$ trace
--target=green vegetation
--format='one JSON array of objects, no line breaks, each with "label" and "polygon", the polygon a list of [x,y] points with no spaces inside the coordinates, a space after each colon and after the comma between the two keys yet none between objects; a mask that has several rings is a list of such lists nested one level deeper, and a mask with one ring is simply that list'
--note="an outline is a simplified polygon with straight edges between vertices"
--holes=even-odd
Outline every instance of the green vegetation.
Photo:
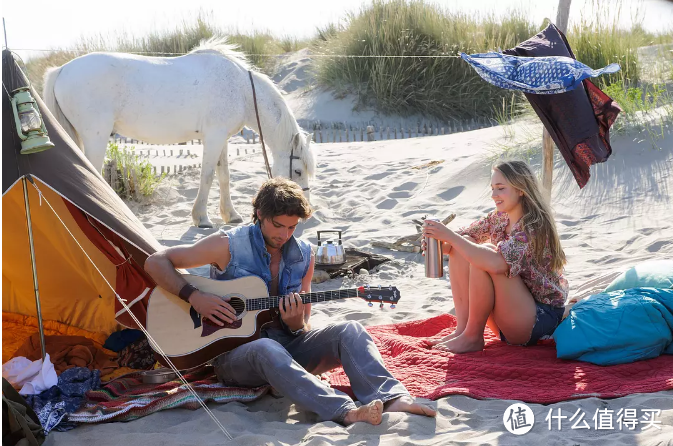
[{"label": "green vegetation", "polygon": [[[116,166],[116,172],[116,183],[113,179],[111,185],[122,199],[138,199],[142,196],[151,196],[165,176],[165,173],[157,177],[153,172],[151,163],[147,160],[139,161],[137,155],[133,153],[134,146],[130,150],[126,148],[120,148],[116,143],[110,142],[106,152],[106,165],[103,169],[103,176],[106,177],[106,169],[110,166]],[[111,181],[107,177],[106,181]]]},{"label": "green vegetation", "polygon": [[[357,94],[361,105],[372,106],[391,114],[412,114],[417,113],[449,119],[491,115],[493,104],[500,104],[503,98],[512,94],[484,82],[469,65],[459,58],[441,56],[457,56],[461,51],[469,53],[483,52],[489,49],[511,47],[533,35],[538,30],[520,13],[514,13],[505,20],[498,20],[493,16],[479,23],[467,14],[445,12],[437,6],[414,0],[410,1],[398,0],[386,3],[377,0],[355,13],[349,14],[345,25],[330,27],[319,31],[320,39],[314,44],[320,53],[372,57],[354,58],[322,58],[316,61],[318,82],[333,89],[338,93],[347,92]],[[396,57],[410,55],[425,56],[420,58]]]},{"label": "green vegetation", "polygon": [[[512,11],[503,18],[492,16],[480,17],[448,11],[420,0],[394,0],[390,2],[376,1],[349,15],[342,26],[333,25],[319,30],[315,46],[321,53],[373,57],[345,59],[341,57],[318,59],[316,69],[319,82],[339,93],[357,93],[360,105],[376,107],[384,112],[398,114],[425,114],[446,119],[482,116],[502,120],[503,99],[508,103],[510,111],[519,112],[526,109],[524,96],[495,88],[483,81],[466,63],[459,59],[426,56],[455,56],[461,52],[474,53],[510,48],[538,32],[541,26],[529,21],[523,11]],[[619,73],[601,78],[598,82],[604,85],[620,82],[625,85],[637,84],[640,79],[638,48],[647,45],[673,42],[673,32],[656,36],[645,32],[639,25],[627,31],[618,27],[621,2],[608,4],[596,2],[585,17],[568,31],[568,39],[577,59],[596,69],[617,61],[623,69]],[[420,58],[398,58],[385,56],[424,55]]]}]

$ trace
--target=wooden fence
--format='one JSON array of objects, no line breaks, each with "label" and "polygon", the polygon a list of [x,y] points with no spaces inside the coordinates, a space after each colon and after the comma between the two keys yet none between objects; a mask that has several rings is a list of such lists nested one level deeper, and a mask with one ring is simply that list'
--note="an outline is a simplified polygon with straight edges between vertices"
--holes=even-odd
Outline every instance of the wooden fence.
[{"label": "wooden fence", "polygon": [[[413,138],[442,135],[474,130],[497,125],[497,121],[484,119],[474,119],[466,121],[452,121],[443,123],[435,121],[408,123],[403,121],[398,123],[378,122],[360,122],[356,123],[313,121],[299,121],[301,127],[312,134],[315,142],[322,143],[375,141]],[[114,134],[110,141],[118,144],[139,146],[133,152],[139,160],[146,160],[152,163],[154,175],[174,175],[201,169],[202,151],[201,140],[197,139],[180,143],[147,148],[142,148],[143,145],[156,145]],[[117,190],[120,182],[127,176],[123,175],[119,178],[117,167],[107,161],[103,173],[104,177],[111,186]],[[257,147],[245,148],[229,145],[229,159],[262,153]],[[248,144],[260,141],[258,135],[252,130],[245,128],[237,135],[245,139]],[[173,146],[188,146],[192,147],[178,148]],[[128,191],[129,185],[123,184]]]},{"label": "wooden fence", "polygon": [[463,121],[451,121],[447,122],[431,121],[410,123],[405,121],[395,123],[387,122],[359,122],[355,123],[341,122],[300,121],[300,125],[313,134],[313,141],[320,143],[351,142],[362,142],[412,138],[443,135],[479,129],[497,125],[497,121],[479,118]]},{"label": "wooden fence", "polygon": [[[313,141],[320,143],[351,142],[378,141],[443,135],[474,130],[498,125],[497,121],[485,118],[480,118],[471,120],[442,122],[436,121],[414,122],[414,123],[402,121],[397,123],[379,121],[357,122],[338,122],[298,120],[300,127],[313,135]],[[259,134],[245,127],[238,135],[245,139],[247,143],[257,143],[259,139]],[[115,135],[112,139],[116,144],[147,145],[148,143],[138,140]],[[201,145],[202,141],[198,139],[171,145]]]}]

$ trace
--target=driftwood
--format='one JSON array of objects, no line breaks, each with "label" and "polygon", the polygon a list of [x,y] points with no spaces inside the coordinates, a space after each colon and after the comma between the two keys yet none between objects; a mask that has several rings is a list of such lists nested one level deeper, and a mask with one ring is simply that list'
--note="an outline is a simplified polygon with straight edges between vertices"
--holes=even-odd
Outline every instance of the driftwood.
[{"label": "driftwood", "polygon": [[[417,253],[421,251],[422,230],[423,224],[423,220],[414,220],[411,221],[416,225],[416,234],[409,235],[399,238],[393,243],[382,241],[372,241],[371,244],[373,247],[377,247],[405,252]],[[442,220],[443,225],[447,225],[456,218],[456,214],[450,214],[449,216]]]},{"label": "driftwood", "polygon": [[420,246],[410,246],[394,243],[379,241],[372,241],[371,244],[374,247],[378,247],[387,249],[407,252],[416,253],[420,252]]}]

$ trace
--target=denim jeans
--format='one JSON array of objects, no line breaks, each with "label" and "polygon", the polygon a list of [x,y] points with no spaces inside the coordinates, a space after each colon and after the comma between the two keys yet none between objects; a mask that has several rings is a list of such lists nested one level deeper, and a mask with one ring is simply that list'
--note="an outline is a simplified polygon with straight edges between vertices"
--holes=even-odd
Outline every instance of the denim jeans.
[{"label": "denim jeans", "polygon": [[318,414],[321,419],[342,422],[348,411],[357,408],[350,397],[329,387],[318,379],[315,375],[331,370],[341,365],[349,378],[354,395],[363,405],[380,398],[383,402],[409,394],[405,387],[385,369],[380,353],[369,335],[359,322],[344,322],[309,331],[296,337],[281,329],[274,328],[263,331],[263,337],[243,345],[216,358],[213,363],[218,379],[226,385],[252,387],[269,384],[297,405]]}]

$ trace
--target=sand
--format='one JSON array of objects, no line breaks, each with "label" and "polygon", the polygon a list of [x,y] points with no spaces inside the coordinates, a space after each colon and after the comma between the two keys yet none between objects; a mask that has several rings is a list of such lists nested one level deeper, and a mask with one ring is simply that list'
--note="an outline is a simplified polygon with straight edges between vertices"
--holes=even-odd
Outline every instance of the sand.
[{"label": "sand", "polygon": [[[373,240],[389,240],[415,232],[411,219],[427,215],[444,216],[456,212],[457,217],[450,227],[457,228],[493,210],[489,187],[491,165],[500,144],[517,145],[503,128],[491,128],[458,134],[384,142],[316,144],[318,156],[317,177],[310,186],[316,215],[297,230],[297,236],[316,244],[316,229],[342,229],[346,246],[390,256],[394,259],[370,274],[343,279],[333,279],[314,286],[314,290],[330,290],[356,283],[395,284],[403,295],[396,310],[369,308],[363,300],[314,304],[311,323],[318,327],[334,321],[356,320],[367,326],[419,319],[454,310],[448,278],[425,279],[422,260],[419,254],[394,252],[370,247]],[[360,423],[346,428],[331,422],[318,422],[315,415],[301,410],[286,399],[267,396],[251,404],[210,405],[211,409],[235,439],[229,442],[203,410],[174,409],[160,412],[132,422],[82,426],[69,432],[50,435],[57,445],[172,445],[219,444],[253,445],[268,444],[344,445],[405,444],[564,444],[654,445],[673,444],[673,391],[637,395],[608,400],[592,398],[547,405],[529,404],[537,417],[533,430],[519,438],[506,431],[501,418],[512,401],[480,400],[454,395],[429,403],[439,411],[436,420],[405,414],[384,414],[382,425],[374,427]],[[613,136],[614,155],[605,163],[592,167],[590,183],[581,191],[560,156],[556,157],[552,200],[559,232],[568,260],[566,272],[574,299],[602,290],[616,274],[642,260],[673,258],[673,150],[673,137],[670,126],[655,150],[637,134]],[[198,186],[198,175],[189,173],[168,178],[150,203],[131,205],[140,219],[164,246],[191,243],[215,231],[191,227],[190,211]],[[241,216],[251,214],[251,197],[266,177],[260,152],[231,160],[232,198]],[[620,409],[661,409],[662,428],[642,431],[595,430],[591,418],[597,408]],[[544,420],[551,408],[569,417],[581,408],[592,430],[571,430],[569,422],[550,430]],[[209,215],[218,228],[223,224],[218,214],[218,187],[214,181],[208,205]],[[528,160],[539,172],[541,158],[534,156]],[[254,145],[233,143],[231,148],[250,148]],[[540,127],[534,125],[531,132],[541,134]],[[191,272],[206,273],[204,267]]]}]

